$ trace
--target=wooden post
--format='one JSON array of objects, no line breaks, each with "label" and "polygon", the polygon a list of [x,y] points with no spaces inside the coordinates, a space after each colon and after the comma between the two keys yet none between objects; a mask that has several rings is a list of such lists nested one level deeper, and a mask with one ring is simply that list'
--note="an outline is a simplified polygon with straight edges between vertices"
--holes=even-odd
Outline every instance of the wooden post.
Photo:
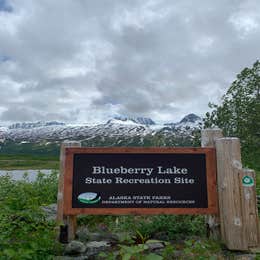
[{"label": "wooden post", "polygon": [[[218,138],[222,138],[223,136],[222,130],[218,128],[213,128],[215,129],[203,129],[201,132],[201,146],[204,147],[215,147],[215,142]],[[217,215],[207,215],[206,218],[207,229],[208,231],[208,235],[211,239],[218,240],[220,239],[220,221],[219,214]]]},{"label": "wooden post", "polygon": [[244,231],[244,226],[242,212],[242,206],[240,192],[240,185],[238,175],[242,169],[241,158],[240,146],[240,142],[238,138],[221,138],[216,140],[217,165],[218,187],[219,205],[220,215],[221,237],[223,241],[226,245],[228,249],[233,250],[248,250],[248,247]]},{"label": "wooden post", "polygon": [[257,203],[256,190],[256,180],[255,171],[248,169],[244,169],[241,171],[239,171],[239,177],[238,175],[240,186],[240,191],[242,207],[242,215],[243,219],[244,235],[246,239],[249,248],[254,248],[259,247],[260,238],[259,231],[259,223]]},{"label": "wooden post", "polygon": [[[65,226],[65,230],[67,231],[67,238],[65,233],[61,239],[61,230],[59,230],[59,240],[62,242],[66,242],[74,239],[75,237],[76,229],[77,225],[76,220],[76,216],[64,216],[63,211],[63,206],[64,200],[63,202],[64,186],[65,162],[65,148],[70,147],[81,147],[81,143],[76,141],[66,141],[61,144],[60,157],[60,168],[59,183],[58,187],[57,204],[57,222],[59,226]],[[64,232],[64,227],[63,230]]]},{"label": "wooden post", "polygon": [[240,145],[240,140],[237,138],[222,138],[222,131],[219,129],[204,129],[201,134],[201,146],[206,147],[211,146],[216,147],[217,171],[217,184],[218,190],[219,212],[219,216],[207,216],[207,222],[209,229],[210,237],[216,239],[221,238],[229,250],[234,250],[246,251],[250,249],[258,247],[260,242],[259,223],[256,195],[255,172],[252,170],[246,169],[242,169]]}]

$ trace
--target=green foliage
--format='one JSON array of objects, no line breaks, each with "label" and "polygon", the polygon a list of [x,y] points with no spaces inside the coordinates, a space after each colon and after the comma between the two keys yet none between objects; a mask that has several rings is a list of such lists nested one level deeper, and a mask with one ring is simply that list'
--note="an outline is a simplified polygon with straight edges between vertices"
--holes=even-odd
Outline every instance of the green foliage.
[{"label": "green foliage", "polygon": [[84,216],[79,219],[78,224],[86,224],[91,229],[95,230],[101,223],[105,225],[110,231],[115,232],[128,232],[130,237],[132,237],[135,242],[140,243],[144,243],[147,239],[155,237],[159,239],[166,240],[170,240],[184,238],[188,236],[197,235],[205,236],[206,232],[206,228],[204,218],[203,216],[177,215],[159,215],[155,216],[88,216]]},{"label": "green foliage", "polygon": [[260,62],[256,61],[251,68],[244,68],[241,73],[237,75],[236,79],[232,84],[225,95],[222,98],[222,102],[220,105],[212,104],[208,104],[213,110],[207,113],[204,119],[204,127],[210,127],[217,126],[223,129],[226,136],[233,136],[241,138],[242,149],[242,153],[244,161],[248,166],[260,169]]},{"label": "green foliage", "polygon": [[167,260],[171,260],[174,259],[175,255],[175,253],[176,249],[172,246],[174,245],[169,244],[167,245],[166,246],[162,252],[163,259]]},{"label": "green foliage", "polygon": [[217,254],[221,251],[221,247],[220,244],[215,241],[211,240],[190,239],[189,239],[184,241],[184,248],[182,249],[186,257],[196,257],[196,259],[205,259],[205,257],[207,257],[206,259],[218,259],[216,255],[215,256],[212,254]]},{"label": "green foliage", "polygon": [[32,156],[40,156],[45,155],[58,157],[60,152],[60,143],[52,142],[54,143],[48,143],[47,141],[39,143],[18,143],[14,141],[13,141],[8,140],[1,144],[0,145],[0,154],[17,155],[24,155],[24,154]]},{"label": "green foliage", "polygon": [[42,155],[18,155],[20,154],[14,155],[0,154],[0,169],[3,170],[11,170],[20,169],[18,170],[27,169],[58,169],[59,165],[59,158],[54,156]]},{"label": "green foliage", "polygon": [[222,250],[220,243],[216,242],[217,241],[203,239],[196,237],[198,238],[190,238],[185,240],[180,243],[172,245],[173,244],[169,244],[163,249],[162,253],[163,259],[167,260],[176,259],[176,253],[179,255],[178,258],[179,259],[220,259],[220,255]]},{"label": "green foliage", "polygon": [[131,246],[120,245],[120,252],[119,250],[120,255],[122,258],[122,260],[128,260],[132,258],[130,257],[134,257],[136,258],[144,253],[144,251],[148,249],[148,246],[143,244],[137,244],[139,245]]},{"label": "green foliage", "polygon": [[133,240],[134,240],[136,244],[143,244],[149,239],[149,235],[144,235],[138,230],[136,230],[136,234],[134,235]]},{"label": "green foliage", "polygon": [[162,236],[163,237],[158,239],[165,239],[170,240],[180,238],[185,238],[188,234],[188,236],[193,235],[202,235],[202,236],[206,233],[204,219],[203,217],[199,216],[164,215],[163,215],[154,216],[149,218],[148,220],[144,218],[143,220],[136,223],[136,227],[143,236],[146,237]]},{"label": "green foliage", "polygon": [[[129,245],[119,245],[119,250],[112,252],[107,253],[105,252],[100,253],[99,256],[102,259],[106,259],[110,260],[114,259],[127,260],[157,260],[188,259],[209,259],[213,260],[220,259],[222,250],[220,243],[216,242],[217,241],[203,239],[196,237],[180,241],[178,243],[172,244],[168,243],[160,252],[152,253],[149,252],[149,248],[147,244]],[[234,256],[231,252],[230,257]]]},{"label": "green foliage", "polygon": [[121,250],[109,253],[105,253],[103,252],[99,254],[99,257],[103,258],[107,260],[112,260],[116,259],[125,260],[133,260],[131,259],[138,260],[162,260],[163,258],[162,256],[152,253],[148,253],[147,250],[148,250],[148,246],[144,244],[139,244],[137,245],[128,246],[124,245],[119,245],[120,249]]},{"label": "green foliage", "polygon": [[57,173],[53,172],[50,176],[45,177],[41,174],[39,174],[37,180],[33,183],[27,182],[25,175],[24,180],[18,181],[12,181],[9,176],[0,177],[0,252],[0,259],[52,259],[52,255],[54,255],[55,235],[54,231],[55,225],[54,223],[46,221],[44,213],[40,208],[40,206],[52,203],[56,201],[57,187]]}]

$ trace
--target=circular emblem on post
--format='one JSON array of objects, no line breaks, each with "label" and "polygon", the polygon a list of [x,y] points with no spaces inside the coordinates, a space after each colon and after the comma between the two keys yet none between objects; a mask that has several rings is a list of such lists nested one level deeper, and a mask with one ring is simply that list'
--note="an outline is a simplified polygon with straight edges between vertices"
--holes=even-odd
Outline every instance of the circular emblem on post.
[{"label": "circular emblem on post", "polygon": [[250,176],[245,176],[242,178],[242,182],[243,186],[247,187],[251,187],[254,186],[254,179]]}]

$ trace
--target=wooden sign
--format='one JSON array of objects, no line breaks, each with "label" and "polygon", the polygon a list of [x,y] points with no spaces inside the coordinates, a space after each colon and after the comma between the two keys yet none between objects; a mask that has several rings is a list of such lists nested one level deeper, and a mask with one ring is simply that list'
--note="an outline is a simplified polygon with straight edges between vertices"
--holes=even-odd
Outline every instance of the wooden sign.
[{"label": "wooden sign", "polygon": [[221,129],[203,129],[201,134],[202,148],[81,148],[81,143],[76,141],[70,141],[62,143],[60,160],[61,164],[57,201],[57,222],[60,226],[59,241],[65,243],[74,239],[77,226],[76,216],[80,214],[90,214],[94,215],[113,214],[208,214],[207,223],[212,238],[222,240],[228,249],[233,250],[246,251],[259,247],[260,241],[259,222],[256,195],[256,176],[253,170],[243,169],[241,161],[240,139],[232,137],[223,137]]},{"label": "wooden sign", "polygon": [[199,214],[213,214],[217,212],[216,169],[215,148],[65,148],[64,176],[64,193],[63,215],[91,214]]}]

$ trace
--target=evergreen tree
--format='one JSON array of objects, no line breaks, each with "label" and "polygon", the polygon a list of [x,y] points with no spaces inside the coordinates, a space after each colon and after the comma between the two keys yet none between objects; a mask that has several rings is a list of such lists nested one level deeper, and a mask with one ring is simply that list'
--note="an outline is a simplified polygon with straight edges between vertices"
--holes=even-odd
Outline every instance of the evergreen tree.
[{"label": "evergreen tree", "polygon": [[218,105],[210,103],[209,107],[213,109],[211,112],[206,113],[206,117],[204,119],[204,128],[217,126],[221,128],[226,136],[231,136],[238,137],[241,139],[243,159],[246,164],[251,167],[260,168],[260,63],[258,59],[254,64],[252,68],[244,68],[241,73],[237,75],[236,80],[231,85],[226,94],[222,98],[222,103]]}]

